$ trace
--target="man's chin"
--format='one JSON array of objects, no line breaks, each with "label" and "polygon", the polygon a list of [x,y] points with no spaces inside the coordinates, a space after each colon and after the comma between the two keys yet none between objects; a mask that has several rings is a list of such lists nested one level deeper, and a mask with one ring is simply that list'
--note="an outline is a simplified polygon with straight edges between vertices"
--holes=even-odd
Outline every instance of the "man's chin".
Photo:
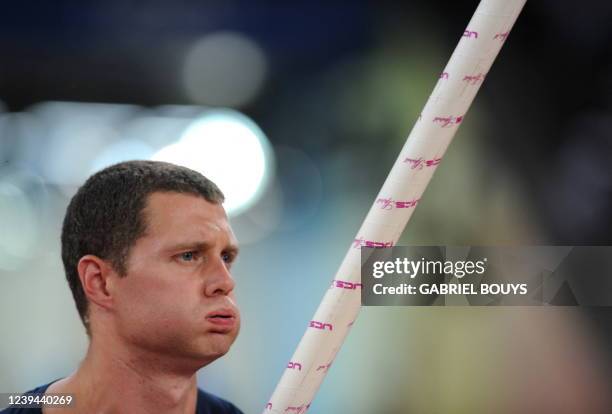
[{"label": "man's chin", "polygon": [[210,364],[225,355],[230,349],[209,349],[176,350],[173,356],[178,359],[176,363],[189,371],[194,372]]},{"label": "man's chin", "polygon": [[228,353],[237,336],[233,332],[227,333],[219,333],[209,331],[199,335],[195,338],[192,337],[190,341],[185,338],[181,340],[176,339],[173,345],[169,344],[164,348],[163,353],[168,354],[185,362],[193,368],[198,369],[212,362]]},{"label": "man's chin", "polygon": [[211,362],[227,354],[235,340],[235,337],[227,334],[213,333],[208,333],[201,343],[198,344],[196,353]]}]

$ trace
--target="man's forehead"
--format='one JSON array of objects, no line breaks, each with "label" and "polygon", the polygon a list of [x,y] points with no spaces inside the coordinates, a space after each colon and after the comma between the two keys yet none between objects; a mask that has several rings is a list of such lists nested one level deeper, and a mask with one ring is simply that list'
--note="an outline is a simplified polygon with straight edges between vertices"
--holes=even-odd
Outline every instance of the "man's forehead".
[{"label": "man's forehead", "polygon": [[215,232],[221,231],[233,234],[232,230],[227,219],[227,216],[221,204],[208,201],[202,196],[187,193],[167,192],[154,192],[147,197],[146,205],[144,211],[146,217],[147,227],[151,230],[168,230],[168,227],[179,226],[192,227]]},{"label": "man's forehead", "polygon": [[169,209],[182,207],[183,208],[194,208],[198,209],[205,208],[214,211],[220,212],[225,216],[225,211],[223,208],[222,204],[207,200],[204,196],[199,194],[170,191],[156,191],[148,194],[146,201],[146,208],[161,210],[165,207]]}]

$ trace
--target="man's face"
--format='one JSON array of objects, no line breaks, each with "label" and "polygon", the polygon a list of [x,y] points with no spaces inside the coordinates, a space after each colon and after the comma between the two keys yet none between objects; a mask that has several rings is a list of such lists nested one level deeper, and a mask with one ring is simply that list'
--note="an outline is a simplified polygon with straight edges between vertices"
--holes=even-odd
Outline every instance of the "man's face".
[{"label": "man's face", "polygon": [[233,293],[234,281],[230,273],[230,267],[237,253],[237,242],[221,205],[211,203],[198,196],[167,192],[156,192],[149,196],[144,212],[146,232],[131,249],[127,263],[127,276],[117,279],[115,292],[117,329],[121,337],[130,345],[164,355],[205,365],[226,353],[239,332],[240,318]]}]

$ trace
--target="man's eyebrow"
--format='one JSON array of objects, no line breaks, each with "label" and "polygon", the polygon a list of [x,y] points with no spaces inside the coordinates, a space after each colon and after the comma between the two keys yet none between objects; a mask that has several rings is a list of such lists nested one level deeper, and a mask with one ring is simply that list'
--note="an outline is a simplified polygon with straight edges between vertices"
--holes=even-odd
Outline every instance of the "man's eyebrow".
[{"label": "man's eyebrow", "polygon": [[166,250],[174,251],[185,250],[205,250],[210,247],[211,247],[211,243],[203,241],[195,241],[191,242],[186,242],[174,244],[168,247]]},{"label": "man's eyebrow", "polygon": [[[202,251],[212,247],[213,243],[208,242],[204,241],[194,241],[192,242],[188,242],[178,243],[170,246],[165,250],[174,251],[187,250],[191,250]],[[231,253],[236,256],[240,250],[237,244],[229,243],[223,250],[227,252]]]}]

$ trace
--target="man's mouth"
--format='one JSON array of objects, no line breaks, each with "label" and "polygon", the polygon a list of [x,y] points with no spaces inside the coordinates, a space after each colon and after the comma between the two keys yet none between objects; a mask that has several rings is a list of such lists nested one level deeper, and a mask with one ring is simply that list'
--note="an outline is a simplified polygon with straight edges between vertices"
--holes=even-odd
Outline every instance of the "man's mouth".
[{"label": "man's mouth", "polygon": [[206,320],[220,328],[224,331],[233,328],[236,323],[236,314],[233,310],[227,309],[221,309],[210,312],[206,317]]}]

